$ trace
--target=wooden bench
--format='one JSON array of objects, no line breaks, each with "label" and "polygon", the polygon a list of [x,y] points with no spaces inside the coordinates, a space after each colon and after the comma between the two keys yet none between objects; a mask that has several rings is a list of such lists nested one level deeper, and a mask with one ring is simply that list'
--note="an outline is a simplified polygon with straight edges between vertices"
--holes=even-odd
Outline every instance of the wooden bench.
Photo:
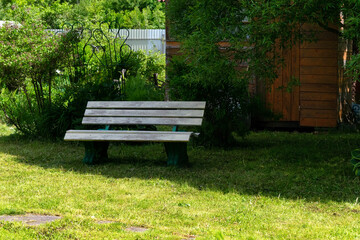
[{"label": "wooden bench", "polygon": [[[106,125],[105,129],[95,130],[68,130],[65,135],[64,140],[69,141],[85,141],[85,155],[83,162],[87,164],[92,164],[99,163],[107,159],[107,151],[110,141],[150,142],[164,142],[167,158],[167,165],[182,166],[188,164],[187,143],[194,132],[177,131],[179,126],[201,126],[206,102],[165,101],[89,101],[81,124],[98,125]],[[172,131],[120,130],[111,130],[110,126],[117,126],[121,125],[125,126],[134,125],[147,126],[166,125],[173,126]]]}]

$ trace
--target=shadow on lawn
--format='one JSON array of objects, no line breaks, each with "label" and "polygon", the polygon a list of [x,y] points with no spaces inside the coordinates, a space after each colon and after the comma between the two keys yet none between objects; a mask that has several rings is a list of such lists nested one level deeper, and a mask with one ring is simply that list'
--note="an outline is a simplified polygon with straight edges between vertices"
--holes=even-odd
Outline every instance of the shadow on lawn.
[{"label": "shadow on lawn", "polygon": [[352,168],[349,162],[350,151],[360,145],[360,138],[354,134],[303,134],[269,132],[252,134],[245,140],[241,141],[238,147],[227,151],[219,149],[208,149],[189,147],[189,156],[192,167],[183,169],[166,167],[165,154],[162,144],[130,145],[117,144],[110,147],[110,162],[101,165],[87,166],[81,162],[83,155],[83,144],[72,144],[61,142],[54,143],[22,140],[11,137],[0,137],[0,152],[18,156],[17,161],[46,168],[59,168],[86,174],[99,174],[112,178],[164,179],[181,184],[186,184],[199,190],[205,190],[220,191],[224,193],[232,193],[254,195],[261,195],[294,199],[305,199],[309,201],[343,201],[354,202],[360,193],[360,181],[352,172]]}]

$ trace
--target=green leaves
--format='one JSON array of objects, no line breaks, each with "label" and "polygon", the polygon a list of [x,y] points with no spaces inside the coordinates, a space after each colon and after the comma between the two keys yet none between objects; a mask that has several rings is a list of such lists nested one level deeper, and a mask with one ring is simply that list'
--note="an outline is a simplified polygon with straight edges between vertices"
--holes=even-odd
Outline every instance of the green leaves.
[{"label": "green leaves", "polygon": [[356,149],[352,151],[351,154],[352,157],[350,161],[354,165],[353,170],[356,176],[360,176],[360,149]]},{"label": "green leaves", "polygon": [[0,9],[0,15],[1,19],[15,20],[21,22],[37,18],[49,28],[57,29],[62,27],[64,23],[80,21],[84,23],[88,27],[95,23],[105,21],[109,22],[116,21],[122,23],[124,28],[165,28],[164,3],[160,3],[156,0],[139,0],[135,1],[125,0],[89,0],[53,1],[43,0],[39,1],[25,0],[14,0],[10,3],[6,3],[4,7]]}]

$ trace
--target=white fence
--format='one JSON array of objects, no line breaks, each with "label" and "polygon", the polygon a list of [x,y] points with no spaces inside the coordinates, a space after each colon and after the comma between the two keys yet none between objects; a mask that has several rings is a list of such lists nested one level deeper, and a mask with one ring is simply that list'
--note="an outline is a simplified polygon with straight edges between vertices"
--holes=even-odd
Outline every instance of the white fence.
[{"label": "white fence", "polygon": [[[146,52],[153,51],[157,51],[163,54],[167,53],[166,52],[166,48],[165,29],[128,29],[130,30],[121,29],[119,33],[120,36],[125,39],[127,35],[129,35],[126,42],[134,51],[141,50],[145,50]],[[61,32],[65,30],[60,29],[48,29],[48,31],[55,32]],[[119,30],[116,29],[111,29],[112,32],[115,33]]]}]

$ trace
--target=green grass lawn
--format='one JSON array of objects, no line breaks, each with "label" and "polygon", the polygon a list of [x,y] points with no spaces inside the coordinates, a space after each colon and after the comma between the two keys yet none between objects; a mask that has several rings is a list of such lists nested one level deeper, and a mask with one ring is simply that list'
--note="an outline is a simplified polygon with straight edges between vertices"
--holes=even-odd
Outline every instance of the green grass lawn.
[{"label": "green grass lawn", "polygon": [[[0,222],[0,239],[189,239],[194,236],[198,239],[360,239],[360,179],[354,176],[349,160],[351,151],[360,145],[359,134],[319,133],[321,134],[267,132],[253,133],[244,140],[240,140],[238,147],[231,150],[207,149],[189,146],[190,168],[182,169],[166,167],[164,148],[161,144],[135,145],[111,145],[110,150],[111,162],[102,165],[88,166],[82,164],[83,146],[77,143],[29,141],[13,135],[10,128],[0,125],[0,215],[30,213],[60,215],[62,219],[45,225],[29,226],[13,222]],[[149,230],[140,233],[127,231],[127,227],[143,227]],[[107,224],[97,224],[104,220],[115,221]]]}]

